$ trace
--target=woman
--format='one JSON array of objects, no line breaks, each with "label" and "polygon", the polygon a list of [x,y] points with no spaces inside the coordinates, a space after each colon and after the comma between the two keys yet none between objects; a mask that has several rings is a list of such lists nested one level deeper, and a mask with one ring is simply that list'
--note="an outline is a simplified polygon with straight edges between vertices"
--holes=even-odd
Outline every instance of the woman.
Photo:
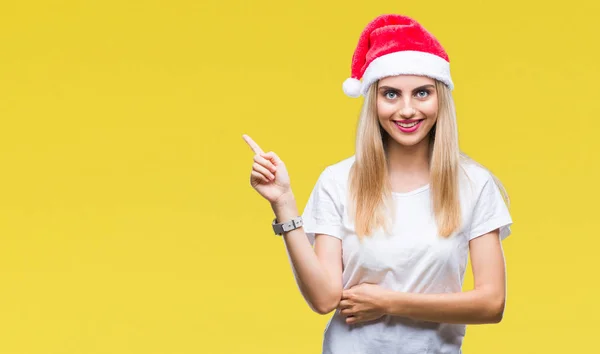
[{"label": "woman", "polygon": [[[504,197],[508,200],[501,183],[486,169],[459,151],[448,56],[437,40],[415,20],[402,15],[382,15],[373,20],[362,33],[352,60],[352,77],[344,82],[343,91],[351,97],[365,96],[358,126],[355,155],[324,168],[300,218],[285,165],[274,152],[264,153],[249,136],[243,137],[255,152],[250,184],[271,203],[276,219],[273,224],[288,223],[284,228],[274,226],[283,236],[299,289],[312,309],[321,314],[335,311],[324,333],[323,353],[339,354],[362,353],[460,353],[466,324],[497,323],[502,319],[505,300],[505,269],[501,241],[509,235],[512,222]],[[475,283],[474,290],[461,292],[469,250]]]}]

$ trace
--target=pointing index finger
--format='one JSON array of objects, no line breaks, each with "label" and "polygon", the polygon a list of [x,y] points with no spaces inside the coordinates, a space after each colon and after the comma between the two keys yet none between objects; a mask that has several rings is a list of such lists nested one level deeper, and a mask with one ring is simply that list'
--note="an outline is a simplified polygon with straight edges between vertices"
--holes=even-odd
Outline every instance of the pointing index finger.
[{"label": "pointing index finger", "polygon": [[263,154],[264,152],[252,138],[245,134],[243,134],[243,138],[253,151],[257,154]]}]

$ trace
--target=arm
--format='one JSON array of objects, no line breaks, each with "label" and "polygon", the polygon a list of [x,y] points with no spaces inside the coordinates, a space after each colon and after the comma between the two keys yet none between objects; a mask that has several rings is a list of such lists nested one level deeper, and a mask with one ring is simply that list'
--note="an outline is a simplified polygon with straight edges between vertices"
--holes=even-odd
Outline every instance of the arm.
[{"label": "arm", "polygon": [[383,304],[384,312],[388,314],[407,317],[419,320],[448,323],[472,324],[497,323],[502,319],[505,303],[505,264],[498,229],[489,233],[471,240],[469,246],[474,279],[474,289],[466,292],[454,293],[429,294],[390,292]]},{"label": "arm", "polygon": [[[294,230],[284,233],[283,238],[294,275],[299,288],[303,296],[311,308],[316,312],[323,314],[327,313],[336,308],[341,298],[342,286],[342,265],[341,240],[337,238],[320,234],[315,234],[315,250],[312,246],[302,226]],[[251,185],[259,194],[270,202],[277,219],[281,221],[287,221],[297,216],[298,212],[295,199],[290,186],[290,180],[285,163],[272,151],[265,153],[248,135],[244,134],[243,138],[254,152],[254,161],[250,181]],[[316,195],[322,195],[332,201],[329,189],[325,184],[325,169],[310,197],[309,202]],[[337,218],[337,210],[320,209],[319,213]],[[308,210],[313,210],[307,205]],[[330,206],[328,202],[324,204]]]},{"label": "arm", "polygon": [[[331,236],[318,234],[315,239],[315,248],[313,249],[303,228],[300,228],[284,233],[283,237],[293,273],[299,288],[304,298],[312,310],[320,314],[327,314],[336,308],[341,298],[342,290],[342,259],[341,240]],[[292,193],[280,199],[276,203],[272,204],[272,208],[278,220],[285,221],[297,216],[298,212],[294,197]]]}]

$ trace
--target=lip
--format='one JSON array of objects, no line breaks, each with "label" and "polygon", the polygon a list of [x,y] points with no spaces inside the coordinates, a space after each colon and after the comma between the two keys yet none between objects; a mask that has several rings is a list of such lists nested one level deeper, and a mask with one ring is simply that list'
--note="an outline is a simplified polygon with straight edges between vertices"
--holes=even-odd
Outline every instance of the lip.
[{"label": "lip", "polygon": [[[405,133],[412,133],[416,131],[420,128],[421,124],[424,119],[412,119],[410,120],[405,120],[393,121],[395,126],[401,131]],[[398,122],[403,123],[410,123],[417,122],[415,126],[408,128],[404,128],[397,124]]]},{"label": "lip", "polygon": [[403,120],[393,120],[393,122],[405,123],[409,123],[416,122],[421,120],[425,120],[423,119],[405,119]]}]

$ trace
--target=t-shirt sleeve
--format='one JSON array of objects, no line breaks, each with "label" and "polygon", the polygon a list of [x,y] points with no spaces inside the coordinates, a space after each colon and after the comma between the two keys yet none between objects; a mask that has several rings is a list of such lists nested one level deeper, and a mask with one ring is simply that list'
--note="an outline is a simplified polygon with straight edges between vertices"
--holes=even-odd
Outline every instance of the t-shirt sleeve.
[{"label": "t-shirt sleeve", "polygon": [[488,233],[498,228],[500,239],[503,240],[511,234],[511,226],[513,222],[507,206],[498,187],[493,180],[492,175],[488,173],[487,178],[482,187],[474,207],[469,236],[470,240]]},{"label": "t-shirt sleeve", "polygon": [[340,196],[340,189],[333,177],[332,172],[327,166],[320,175],[310,195],[302,214],[303,224],[303,228],[309,239],[310,243],[314,245],[316,234],[326,234],[341,239],[342,237],[342,204]]}]

